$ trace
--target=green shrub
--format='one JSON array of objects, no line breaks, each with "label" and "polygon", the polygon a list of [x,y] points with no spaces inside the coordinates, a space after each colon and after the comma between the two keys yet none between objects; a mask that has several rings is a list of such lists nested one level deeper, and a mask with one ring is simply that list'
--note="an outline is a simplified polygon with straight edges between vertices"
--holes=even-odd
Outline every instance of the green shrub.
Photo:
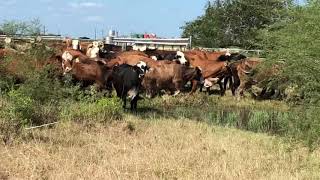
[{"label": "green shrub", "polygon": [[95,122],[103,123],[110,122],[113,120],[121,120],[123,117],[122,113],[122,108],[121,103],[118,98],[102,98],[96,102],[80,101],[77,102],[73,101],[65,103],[60,114],[60,118],[63,120],[74,121],[86,123],[97,123]]}]

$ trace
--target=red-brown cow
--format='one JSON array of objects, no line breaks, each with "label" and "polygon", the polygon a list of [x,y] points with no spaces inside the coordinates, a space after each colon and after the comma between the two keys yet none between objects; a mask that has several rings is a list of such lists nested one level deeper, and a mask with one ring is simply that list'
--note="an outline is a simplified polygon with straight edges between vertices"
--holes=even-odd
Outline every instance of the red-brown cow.
[{"label": "red-brown cow", "polygon": [[231,71],[234,81],[232,88],[233,95],[234,94],[243,96],[244,90],[245,90],[249,88],[254,84],[256,83],[256,82],[249,80],[248,75],[252,74],[253,70],[263,61],[259,58],[247,58],[231,64],[230,63],[230,67]]},{"label": "red-brown cow", "polygon": [[70,61],[68,60],[63,60],[62,64],[63,68],[64,74],[70,73],[75,80],[91,84],[95,82],[98,86],[98,90],[101,90],[107,88],[108,82],[108,80],[112,72],[112,70],[106,66],[100,61],[96,61],[88,59],[82,60],[78,58],[77,58]]},{"label": "red-brown cow", "polygon": [[196,89],[197,84],[201,77],[201,71],[197,68],[192,68],[179,64],[167,64],[165,65],[157,66],[153,68],[150,68],[148,72],[146,73],[144,78],[142,84],[145,88],[147,93],[147,97],[151,98],[155,96],[160,90],[165,89],[163,90],[168,90],[175,95],[179,94],[182,90],[184,86],[188,81],[192,81],[193,86],[192,89],[191,93],[193,93]]}]

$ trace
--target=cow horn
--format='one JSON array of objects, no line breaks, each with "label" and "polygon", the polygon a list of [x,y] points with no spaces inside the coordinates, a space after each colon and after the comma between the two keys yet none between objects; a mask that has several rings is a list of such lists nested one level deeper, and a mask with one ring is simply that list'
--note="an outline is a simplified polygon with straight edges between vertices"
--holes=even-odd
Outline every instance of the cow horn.
[{"label": "cow horn", "polygon": [[250,71],[242,70],[245,74],[251,74],[251,72]]}]

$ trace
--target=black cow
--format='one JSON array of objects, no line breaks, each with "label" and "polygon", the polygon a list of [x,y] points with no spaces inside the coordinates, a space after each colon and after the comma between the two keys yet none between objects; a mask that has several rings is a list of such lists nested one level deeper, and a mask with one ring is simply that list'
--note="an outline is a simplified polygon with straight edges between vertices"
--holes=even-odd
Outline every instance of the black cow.
[{"label": "black cow", "polygon": [[133,66],[126,64],[118,65],[120,66],[115,66],[112,73],[111,78],[112,83],[117,93],[117,96],[123,100],[123,108],[126,108],[126,99],[128,95],[131,100],[130,103],[130,109],[132,110],[136,110],[137,108],[137,102],[139,99],[139,91],[141,86],[141,82],[146,70],[147,70],[146,64],[143,62],[141,62],[134,66]]},{"label": "black cow", "polygon": [[231,54],[227,56],[228,55],[222,55],[218,57],[218,60],[221,61],[237,61],[247,58],[245,55],[238,53],[231,53]]}]

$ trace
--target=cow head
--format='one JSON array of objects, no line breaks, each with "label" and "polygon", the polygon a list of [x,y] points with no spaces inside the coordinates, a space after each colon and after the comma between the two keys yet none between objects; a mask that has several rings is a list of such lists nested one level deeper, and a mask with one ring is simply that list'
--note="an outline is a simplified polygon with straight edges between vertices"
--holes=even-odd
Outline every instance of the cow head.
[{"label": "cow head", "polygon": [[139,78],[142,78],[149,68],[148,67],[146,63],[142,61],[138,61],[140,62],[135,65],[140,69]]},{"label": "cow head", "polygon": [[72,61],[66,60],[63,59],[62,61],[62,65],[63,73],[64,75],[68,73],[72,70]]},{"label": "cow head", "polygon": [[181,64],[186,64],[187,62],[187,61],[183,52],[179,51],[178,50],[176,54],[176,58],[180,63]]},{"label": "cow head", "polygon": [[221,50],[227,52],[223,55],[227,56],[231,56],[230,49],[226,48],[224,48]]},{"label": "cow head", "polygon": [[136,66],[140,68],[143,73],[146,73],[149,68],[148,67],[146,63],[142,61],[139,61],[138,65],[137,63]]},{"label": "cow head", "polygon": [[152,59],[156,61],[159,59],[155,56],[151,56],[151,60]]}]

